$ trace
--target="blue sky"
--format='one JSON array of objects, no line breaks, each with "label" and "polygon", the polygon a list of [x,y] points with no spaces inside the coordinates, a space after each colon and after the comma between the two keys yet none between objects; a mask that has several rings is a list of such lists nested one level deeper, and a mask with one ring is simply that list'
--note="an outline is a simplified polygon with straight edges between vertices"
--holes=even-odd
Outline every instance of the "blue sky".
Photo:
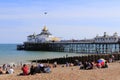
[{"label": "blue sky", "polygon": [[[27,36],[34,33],[39,34],[44,25],[46,25],[51,33],[55,36],[60,37],[63,39],[77,39],[92,38],[96,36],[97,34],[102,35],[103,35],[103,32],[107,32],[108,34],[113,35],[114,32],[117,32],[120,36],[120,0],[0,0],[0,43],[21,43],[27,40]],[[47,15],[44,14],[44,12],[47,12]]]}]

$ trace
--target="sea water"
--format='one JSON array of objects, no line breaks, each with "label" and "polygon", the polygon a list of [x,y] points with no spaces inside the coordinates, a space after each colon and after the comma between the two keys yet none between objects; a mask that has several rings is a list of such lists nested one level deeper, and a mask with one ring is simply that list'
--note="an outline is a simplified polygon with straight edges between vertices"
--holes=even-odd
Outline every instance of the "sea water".
[{"label": "sea water", "polygon": [[0,64],[15,63],[25,62],[31,60],[45,59],[50,58],[54,58],[63,57],[67,55],[69,56],[67,57],[72,56],[82,56],[82,54],[71,53],[59,52],[54,52],[40,51],[31,51],[17,50],[16,49],[17,44],[0,44]]}]

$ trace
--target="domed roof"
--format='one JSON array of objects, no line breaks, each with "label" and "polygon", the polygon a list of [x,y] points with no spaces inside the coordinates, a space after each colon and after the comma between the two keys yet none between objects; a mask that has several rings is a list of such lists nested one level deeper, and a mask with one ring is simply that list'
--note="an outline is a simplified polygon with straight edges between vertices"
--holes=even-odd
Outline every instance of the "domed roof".
[{"label": "domed roof", "polygon": [[43,28],[41,33],[39,34],[42,35],[52,35],[48,30],[46,26],[43,27],[45,28]]},{"label": "domed roof", "polygon": [[115,37],[119,36],[118,35],[116,31],[113,35]]},{"label": "domed roof", "polygon": [[48,30],[46,26],[45,25],[42,31],[48,31]]}]

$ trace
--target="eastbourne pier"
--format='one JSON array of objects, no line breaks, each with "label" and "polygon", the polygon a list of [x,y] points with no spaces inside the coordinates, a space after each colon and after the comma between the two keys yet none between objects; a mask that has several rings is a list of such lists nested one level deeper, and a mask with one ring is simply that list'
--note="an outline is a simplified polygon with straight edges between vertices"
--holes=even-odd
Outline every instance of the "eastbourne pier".
[{"label": "eastbourne pier", "polygon": [[19,50],[23,50],[38,51],[49,51],[62,52],[79,53],[88,53],[93,54],[91,53],[100,54],[115,53],[119,53],[120,51],[120,37],[116,32],[112,35],[108,35],[105,31],[102,36],[97,35],[97,36],[92,39],[75,40],[74,39],[72,40],[61,40],[60,38],[56,37],[53,36],[48,30],[46,26],[41,30],[43,31],[39,34],[35,34],[35,33],[31,35],[27,36],[27,41],[25,42],[21,45],[17,45],[17,49]]}]

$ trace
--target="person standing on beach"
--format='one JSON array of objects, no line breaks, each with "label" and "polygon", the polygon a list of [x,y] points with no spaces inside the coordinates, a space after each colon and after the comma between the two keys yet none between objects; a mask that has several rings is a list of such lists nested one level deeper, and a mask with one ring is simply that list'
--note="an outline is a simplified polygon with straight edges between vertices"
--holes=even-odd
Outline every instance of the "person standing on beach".
[{"label": "person standing on beach", "polygon": [[53,65],[53,68],[57,67],[57,62],[55,61]]},{"label": "person standing on beach", "polygon": [[114,62],[115,58],[113,54],[112,57],[112,62]]}]

